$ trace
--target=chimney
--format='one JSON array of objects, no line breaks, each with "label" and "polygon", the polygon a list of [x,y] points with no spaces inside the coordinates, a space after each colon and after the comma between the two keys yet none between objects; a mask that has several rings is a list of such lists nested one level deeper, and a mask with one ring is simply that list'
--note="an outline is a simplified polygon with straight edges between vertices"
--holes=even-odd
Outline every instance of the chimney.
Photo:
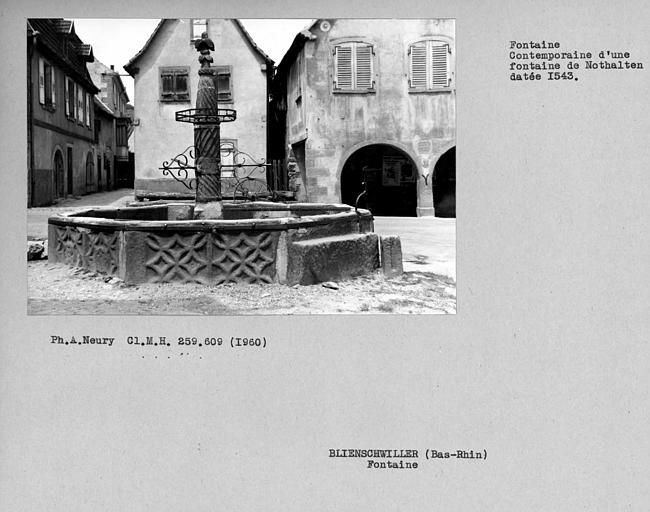
[{"label": "chimney", "polygon": [[110,68],[113,72],[114,70],[114,65],[112,64],[111,63]]}]

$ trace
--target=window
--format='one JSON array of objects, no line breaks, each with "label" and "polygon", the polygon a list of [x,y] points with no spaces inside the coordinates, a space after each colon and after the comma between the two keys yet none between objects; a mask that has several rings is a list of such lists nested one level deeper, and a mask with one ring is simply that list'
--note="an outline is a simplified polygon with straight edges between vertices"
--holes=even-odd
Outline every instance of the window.
[{"label": "window", "polygon": [[127,125],[122,121],[118,121],[116,128],[116,146],[128,146],[127,135]]},{"label": "window", "polygon": [[367,43],[357,42],[350,42],[335,46],[333,51],[334,55],[334,91],[368,92],[374,90],[374,51],[373,46]]},{"label": "window", "polygon": [[48,62],[41,58],[39,61],[39,103],[47,107],[55,108],[56,104],[55,76],[54,69]]},{"label": "window", "polygon": [[409,46],[409,87],[413,90],[437,90],[451,87],[450,57],[451,51],[450,45],[446,42],[435,40],[423,40],[415,43]]},{"label": "window", "polygon": [[207,31],[207,19],[192,19],[192,41],[196,40],[201,39],[202,33]]},{"label": "window", "polygon": [[65,82],[65,97],[66,101],[65,104],[66,116],[75,119],[75,107],[76,103],[75,96],[75,83],[68,77],[66,77]]},{"label": "window", "polygon": [[237,144],[237,140],[226,140],[222,139],[220,144],[221,154],[221,164],[223,167],[221,171],[221,178],[226,178],[234,176],[234,154],[236,150]]},{"label": "window", "polygon": [[83,89],[79,86],[75,84],[76,85],[77,103],[76,118],[79,123],[83,125],[84,115],[84,93]]},{"label": "window", "polygon": [[160,75],[160,100],[166,102],[190,101],[189,82],[189,67],[179,67],[177,68],[161,68]]},{"label": "window", "polygon": [[86,104],[85,119],[85,123],[87,127],[91,127],[91,111],[93,103],[92,102],[92,98],[90,94],[86,92]]},{"label": "window", "polygon": [[231,66],[216,66],[214,69],[216,70],[215,77],[215,87],[218,93],[218,102],[233,102],[231,74]]}]

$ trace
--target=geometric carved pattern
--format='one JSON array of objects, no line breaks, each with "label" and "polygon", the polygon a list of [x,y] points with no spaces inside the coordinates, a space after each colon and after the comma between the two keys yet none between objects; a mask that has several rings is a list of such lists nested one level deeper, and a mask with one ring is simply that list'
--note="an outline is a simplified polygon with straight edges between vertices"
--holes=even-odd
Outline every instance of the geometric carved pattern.
[{"label": "geometric carved pattern", "polygon": [[207,273],[208,269],[206,233],[159,235],[149,233],[146,238],[146,242],[150,254],[145,263],[147,281],[157,283],[175,281],[204,283],[208,281]]},{"label": "geometric carved pattern", "polygon": [[273,264],[275,252],[273,244],[274,238],[270,232],[248,234],[243,232],[229,234],[225,233],[215,234],[212,240],[213,246],[213,253],[211,261],[216,282],[221,283],[230,282],[269,283],[273,282],[275,271]]},{"label": "geometric carved pattern", "polygon": [[85,258],[85,267],[95,271],[112,274],[117,274],[119,266],[119,232],[116,231],[107,233],[101,232],[91,232],[87,234],[85,244],[86,246],[84,254]]},{"label": "geometric carved pattern", "polygon": [[112,274],[117,274],[119,266],[119,232],[94,232],[85,230],[81,231],[74,227],[57,227],[55,229],[55,236],[54,249],[57,260],[69,265],[86,268],[95,271]]},{"label": "geometric carved pattern", "polygon": [[75,228],[71,227],[56,227],[55,231],[56,235],[55,244],[55,249],[58,259],[71,266],[82,266],[84,253],[83,248],[83,240],[82,233]]},{"label": "geometric carved pattern", "polygon": [[172,234],[168,235],[148,234],[146,238],[148,253],[145,263],[147,282],[159,283],[171,281],[210,284],[219,284],[231,282],[264,283],[272,283],[275,276],[274,255],[275,257],[274,233],[248,233],[241,232],[212,234],[202,232],[189,234]]},{"label": "geometric carved pattern", "polygon": [[117,275],[121,272],[120,258],[125,258],[124,264],[127,268],[144,268],[144,274],[138,274],[146,281],[155,283],[172,282],[183,282],[207,284],[236,283],[273,283],[276,279],[276,248],[280,233],[276,231],[242,231],[160,232],[150,232],[138,240],[144,241],[144,254],[139,250],[122,252],[123,233],[119,230],[106,231],[70,226],[53,226],[54,232],[52,260],[58,262],[99,272]]}]

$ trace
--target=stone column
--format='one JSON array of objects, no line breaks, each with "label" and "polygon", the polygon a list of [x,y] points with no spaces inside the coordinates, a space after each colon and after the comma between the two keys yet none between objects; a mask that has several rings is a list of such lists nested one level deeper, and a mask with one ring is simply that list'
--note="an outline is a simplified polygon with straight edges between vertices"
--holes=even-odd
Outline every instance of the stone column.
[{"label": "stone column", "polygon": [[201,64],[196,102],[197,118],[194,129],[194,136],[196,171],[196,202],[201,203],[221,201],[220,158],[220,125],[218,115],[218,98],[214,82],[214,70],[210,68],[210,64],[213,60],[210,54],[210,50],[214,50],[214,45],[204,32],[201,39],[195,43],[195,47],[201,54],[198,59]]}]

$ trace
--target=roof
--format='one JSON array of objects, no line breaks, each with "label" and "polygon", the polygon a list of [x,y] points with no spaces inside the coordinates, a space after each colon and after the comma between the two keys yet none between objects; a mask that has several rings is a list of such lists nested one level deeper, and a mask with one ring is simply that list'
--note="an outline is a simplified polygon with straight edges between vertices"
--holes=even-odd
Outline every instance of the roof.
[{"label": "roof", "polygon": [[118,72],[108,66],[107,66],[97,59],[92,62],[87,64],[87,68],[91,78],[96,86],[101,89],[101,86],[103,82],[103,75],[111,75],[117,77],[118,80],[122,87],[122,93],[126,96],[126,100],[128,103],[129,99],[125,87]]},{"label": "roof", "polygon": [[62,34],[69,34],[74,33],[74,25],[71,20],[59,19],[52,19],[52,23],[56,31]]},{"label": "roof", "polygon": [[[161,19],[156,27],[142,48],[131,58],[127,64],[122,67],[131,75],[133,75],[137,72],[135,64],[146,52],[165,23],[173,19]],[[254,41],[251,36],[238,19],[231,19],[255,52],[263,58],[266,62],[270,64],[269,69],[271,68],[274,62]]]},{"label": "roof", "polygon": [[94,61],[91,45],[82,42],[74,31],[73,21],[60,19],[32,18],[27,21],[28,34],[35,38],[37,48],[58,64],[64,71],[94,94],[99,91],[93,83],[86,68],[86,62]]},{"label": "roof", "polygon": [[277,68],[280,69],[288,65],[301,49],[306,41],[315,39],[317,37],[311,31],[322,19],[317,19],[296,35],[290,47],[282,58]]},{"label": "roof", "polygon": [[77,43],[73,43],[73,45],[79,56],[86,57],[93,56],[92,46],[89,44]]},{"label": "roof", "polygon": [[233,19],[234,22],[243,34],[246,39],[256,52],[257,52],[261,55],[263,59],[267,61],[268,63],[273,64],[274,62],[254,41],[251,36],[248,32],[244,27],[240,20],[236,19]]},{"label": "roof", "polygon": [[129,61],[123,68],[131,75],[133,75],[132,71],[134,71],[134,63],[145,53],[164,24],[168,20],[162,18],[144,45]]},{"label": "roof", "polygon": [[96,96],[94,98],[94,104],[99,107],[99,109],[110,115],[111,117],[115,117],[115,115],[113,111],[103,102]]}]

